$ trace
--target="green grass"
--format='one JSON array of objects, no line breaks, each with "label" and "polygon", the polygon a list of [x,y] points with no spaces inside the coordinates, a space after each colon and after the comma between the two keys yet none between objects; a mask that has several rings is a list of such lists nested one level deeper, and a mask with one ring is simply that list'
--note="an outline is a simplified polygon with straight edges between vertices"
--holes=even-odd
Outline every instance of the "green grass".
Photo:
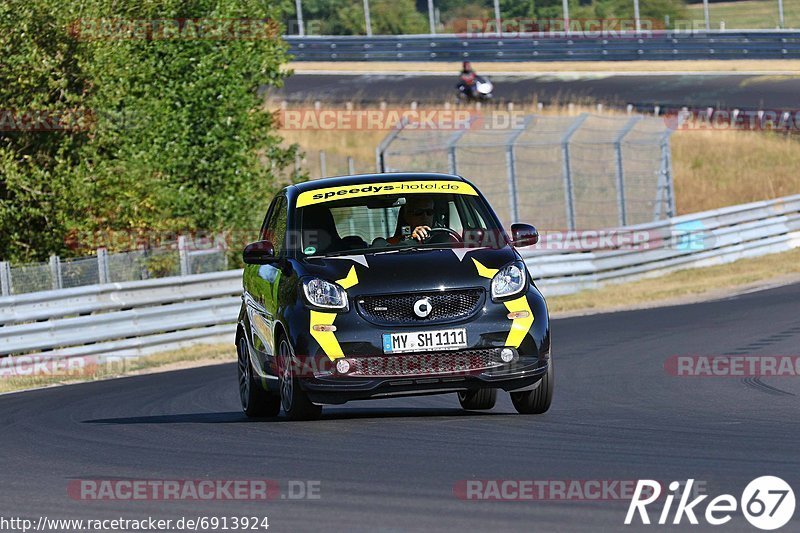
[{"label": "green grass", "polygon": [[[720,29],[720,21],[724,21],[726,29],[774,29],[779,25],[778,4],[777,0],[746,0],[735,2],[713,3],[709,4],[709,12],[711,29]],[[790,29],[800,28],[800,0],[783,0],[784,8],[785,28]],[[687,5],[687,13],[690,19],[704,21],[703,3]]]}]

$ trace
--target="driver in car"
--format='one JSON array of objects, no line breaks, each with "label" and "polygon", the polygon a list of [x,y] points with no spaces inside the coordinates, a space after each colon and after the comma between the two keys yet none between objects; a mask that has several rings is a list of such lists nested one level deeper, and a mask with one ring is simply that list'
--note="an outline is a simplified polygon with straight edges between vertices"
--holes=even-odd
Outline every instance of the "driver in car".
[{"label": "driver in car", "polygon": [[414,239],[421,242],[428,238],[434,221],[434,215],[435,211],[433,197],[422,195],[410,195],[407,199],[406,204],[402,206],[398,215],[397,228],[395,234],[387,239],[389,244],[397,244],[406,239]]}]

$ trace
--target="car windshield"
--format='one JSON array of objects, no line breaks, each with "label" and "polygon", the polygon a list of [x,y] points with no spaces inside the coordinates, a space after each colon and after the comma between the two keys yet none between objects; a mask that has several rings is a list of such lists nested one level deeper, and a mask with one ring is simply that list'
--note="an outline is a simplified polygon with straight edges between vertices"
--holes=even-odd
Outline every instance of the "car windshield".
[{"label": "car windshield", "polygon": [[[505,246],[505,238],[488,207],[469,184],[453,182],[465,192],[415,191],[396,193],[397,188],[389,186],[387,195],[380,190],[375,194],[366,189],[371,185],[360,185],[348,188],[336,187],[346,193],[308,191],[302,194],[316,193],[304,199],[302,195],[298,198],[301,244],[300,251],[304,256],[326,256],[356,253],[377,253],[424,248],[491,246]],[[375,188],[383,188],[383,184],[376,184]]]}]

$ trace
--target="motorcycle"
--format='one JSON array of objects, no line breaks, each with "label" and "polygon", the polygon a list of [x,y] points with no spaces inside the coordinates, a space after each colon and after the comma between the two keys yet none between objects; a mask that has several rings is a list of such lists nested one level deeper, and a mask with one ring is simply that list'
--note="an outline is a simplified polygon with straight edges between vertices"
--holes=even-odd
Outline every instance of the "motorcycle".
[{"label": "motorcycle", "polygon": [[493,84],[488,78],[481,76],[476,76],[475,79],[474,91],[462,81],[457,86],[459,93],[459,99],[466,102],[473,101],[485,101],[491,99],[493,95]]}]

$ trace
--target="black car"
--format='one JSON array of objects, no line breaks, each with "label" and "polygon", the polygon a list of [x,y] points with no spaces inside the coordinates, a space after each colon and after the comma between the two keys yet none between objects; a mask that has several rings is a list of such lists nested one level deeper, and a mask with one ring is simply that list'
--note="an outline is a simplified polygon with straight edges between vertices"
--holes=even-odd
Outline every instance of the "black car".
[{"label": "black car", "polygon": [[525,224],[512,224],[510,239],[482,194],[467,180],[450,174],[406,174],[361,175],[323,179],[287,186],[272,200],[258,240],[244,249],[243,299],[236,336],[240,393],[244,413],[251,417],[276,416],[282,406],[289,419],[313,419],[320,415],[323,404],[339,404],[353,400],[455,392],[463,408],[473,410],[493,408],[498,388],[509,392],[518,413],[543,413],[549,409],[554,385],[547,306],[514,246],[531,246],[539,239],[535,228]]}]

